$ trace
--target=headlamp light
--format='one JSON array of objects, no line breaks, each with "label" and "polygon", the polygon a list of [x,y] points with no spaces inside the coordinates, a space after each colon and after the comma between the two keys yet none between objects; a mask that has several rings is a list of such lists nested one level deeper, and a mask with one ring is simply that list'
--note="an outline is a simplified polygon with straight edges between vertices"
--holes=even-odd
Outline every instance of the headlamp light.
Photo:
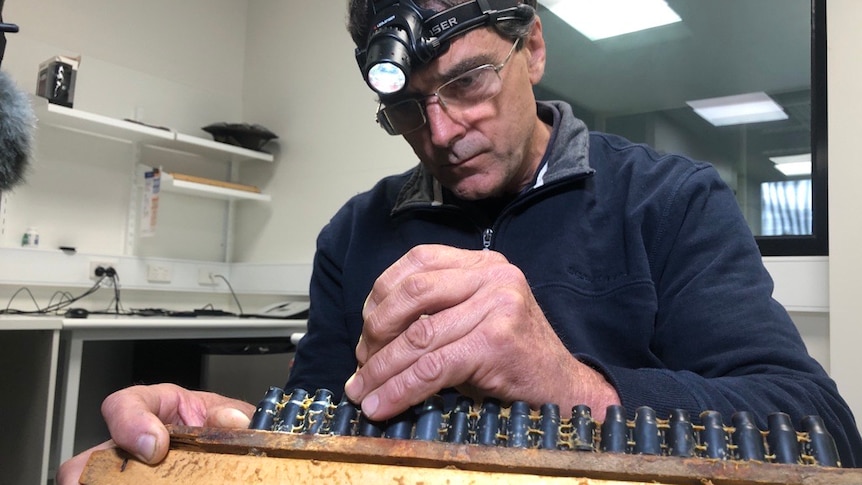
[{"label": "headlamp light", "polygon": [[422,32],[422,15],[411,1],[403,4],[397,3],[380,11],[375,19],[366,50],[364,65],[360,65],[364,77],[371,88],[381,95],[390,95],[398,92],[406,87],[411,68],[412,52],[422,48],[423,41]]},{"label": "headlamp light", "polygon": [[394,63],[390,62],[382,62],[375,65],[370,68],[366,76],[368,84],[377,92],[383,95],[396,93],[406,87],[408,67]]},{"label": "headlamp light", "polygon": [[[378,95],[390,97],[401,92],[407,87],[412,70],[425,64],[445,52],[451,39],[475,28],[496,23],[501,20],[530,19],[534,14],[532,7],[520,4],[518,0],[473,0],[440,12],[420,8],[411,0],[375,0],[371,5],[371,24],[365,48],[356,48],[356,58],[365,81]],[[490,8],[493,2],[497,9]]]}]

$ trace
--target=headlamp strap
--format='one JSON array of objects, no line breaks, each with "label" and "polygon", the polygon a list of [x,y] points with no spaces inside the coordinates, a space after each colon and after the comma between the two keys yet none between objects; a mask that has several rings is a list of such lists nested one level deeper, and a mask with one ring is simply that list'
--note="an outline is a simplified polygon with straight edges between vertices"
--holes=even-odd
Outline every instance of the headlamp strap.
[{"label": "headlamp strap", "polygon": [[488,0],[476,0],[477,5],[479,6],[483,13],[485,13],[491,11],[492,9]]},{"label": "headlamp strap", "polygon": [[425,29],[432,37],[436,37],[440,43],[446,42],[450,37],[484,25],[492,25],[501,20],[518,18],[517,12],[521,0],[499,0],[495,1],[496,8],[492,7],[490,0],[472,0],[438,13],[428,18],[424,23]]},{"label": "headlamp strap", "polygon": [[399,0],[375,0],[372,2],[370,2],[372,16],[377,14],[382,11],[396,3],[399,3]]}]

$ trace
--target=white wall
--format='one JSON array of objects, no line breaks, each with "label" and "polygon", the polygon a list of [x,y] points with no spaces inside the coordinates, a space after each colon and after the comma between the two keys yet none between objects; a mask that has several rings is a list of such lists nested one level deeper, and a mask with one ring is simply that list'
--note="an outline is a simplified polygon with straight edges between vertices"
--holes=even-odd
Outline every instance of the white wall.
[{"label": "white wall", "polygon": [[[115,118],[140,117],[143,121],[208,138],[199,128],[214,121],[239,121],[264,125],[281,137],[267,148],[277,153],[275,164],[245,164],[240,173],[241,182],[257,185],[272,196],[271,204],[238,204],[231,261],[310,263],[317,233],[347,198],[369,187],[382,176],[404,171],[416,163],[411,151],[400,138],[387,136],[374,122],[375,98],[363,83],[353,56],[353,45],[345,28],[345,2],[250,0],[131,1],[120,4],[109,0],[51,1],[7,0],[3,16],[21,26],[21,32],[10,36],[3,67],[26,91],[34,92],[38,63],[56,54],[82,56],[74,107]],[[80,231],[76,238],[53,237],[48,228],[57,224],[49,219],[57,204],[42,205],[45,190],[18,189],[9,202],[11,217],[0,246],[15,246],[28,225],[39,226],[44,246],[71,245],[93,252],[122,252],[122,219],[126,217],[131,175],[126,166],[115,162],[130,155],[128,146],[97,146],[92,153],[81,146],[73,157],[96,165],[85,185],[95,177],[110,177],[111,195],[82,196],[62,187],[75,174],[56,175],[66,169],[61,161],[45,165],[44,158],[56,159],[57,145],[41,146],[30,180],[33,186],[58,188],[51,194],[74,198],[109,229],[69,225],[64,232]],[[185,197],[173,206],[187,206],[201,203]],[[217,209],[208,209],[207,220],[218,220]],[[41,138],[64,137],[52,131]],[[143,255],[152,256],[168,242]],[[176,212],[165,212],[164,217],[177,217]],[[220,237],[218,229],[208,236]],[[75,139],[65,137],[66,146]]]},{"label": "white wall", "polygon": [[862,98],[860,94],[862,74],[862,33],[859,28],[862,17],[862,3],[857,0],[828,0],[827,7],[828,35],[829,159],[830,255],[829,259],[830,353],[832,375],[836,379],[843,394],[850,403],[858,420],[862,419],[862,383],[857,373],[862,365],[860,346],[862,342],[862,319],[860,315],[860,276],[862,272],[862,222],[859,215],[859,185],[862,181],[862,165],[859,152],[860,113],[862,109]]},{"label": "white wall", "polygon": [[239,118],[242,112],[246,27],[246,1],[226,0],[155,0],[118,2],[110,0],[6,0],[3,18],[20,26],[20,32],[9,36],[3,67],[24,89],[34,92],[38,63],[55,55],[83,56],[75,96],[75,107],[118,118],[133,117],[136,107],[141,109],[143,121],[163,124],[182,131],[200,134],[199,127],[214,120]]},{"label": "white wall", "polygon": [[[25,91],[34,93],[39,63],[56,55],[81,56],[74,99],[75,108],[115,118],[133,118],[186,133],[210,137],[199,128],[215,121],[241,120],[246,36],[246,2],[215,0],[113,2],[109,0],[11,0],[5,2],[4,19],[19,24],[20,33],[9,35],[3,68]],[[124,254],[126,224],[133,195],[135,148],[130,144],[42,126],[36,131],[35,156],[26,183],[5,196],[0,236],[0,247],[19,246],[21,235],[30,226],[39,227],[42,249],[49,250],[65,244],[87,253]],[[159,238],[142,242],[139,254],[184,257],[198,254],[200,259],[223,260],[222,236],[225,207],[219,204],[173,195],[165,195]],[[225,174],[228,168],[213,163],[197,174],[212,177]],[[143,162],[161,166],[167,155],[144,152]],[[194,250],[181,251],[183,240]],[[197,171],[201,161],[190,161]],[[167,230],[182,225],[183,232]]]},{"label": "white wall", "polygon": [[375,98],[362,79],[353,54],[354,45],[346,31],[346,1],[251,0],[249,4],[246,79],[243,102],[245,118],[264,124],[280,135],[281,152],[274,171],[245,169],[243,176],[263,186],[274,197],[268,211],[259,211],[252,207],[241,207],[239,211],[235,260],[250,262],[309,262],[313,255],[316,235],[340,206],[352,195],[368,189],[383,176],[401,172],[415,165],[416,160],[408,146],[400,137],[390,137],[374,123]]}]

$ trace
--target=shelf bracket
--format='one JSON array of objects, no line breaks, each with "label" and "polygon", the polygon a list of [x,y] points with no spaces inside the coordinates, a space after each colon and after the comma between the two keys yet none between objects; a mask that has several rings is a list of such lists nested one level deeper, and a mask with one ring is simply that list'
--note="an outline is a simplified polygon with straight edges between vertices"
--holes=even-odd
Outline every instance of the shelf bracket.
[{"label": "shelf bracket", "polygon": [[143,180],[141,173],[142,169],[141,161],[142,153],[141,143],[135,142],[132,145],[132,157],[134,162],[131,167],[130,173],[131,179],[129,195],[128,211],[126,221],[125,241],[124,254],[131,256],[135,254],[137,246],[139,211],[140,199],[142,195],[141,181]]}]

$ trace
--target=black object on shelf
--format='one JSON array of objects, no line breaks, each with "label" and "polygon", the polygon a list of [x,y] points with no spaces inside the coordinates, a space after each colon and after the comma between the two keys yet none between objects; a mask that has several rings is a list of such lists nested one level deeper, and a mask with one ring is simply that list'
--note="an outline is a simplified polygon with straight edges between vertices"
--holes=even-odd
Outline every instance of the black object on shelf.
[{"label": "black object on shelf", "polygon": [[258,151],[262,151],[262,147],[270,141],[279,137],[266,128],[257,124],[220,122],[207,125],[201,129],[211,134],[215,141]]}]

